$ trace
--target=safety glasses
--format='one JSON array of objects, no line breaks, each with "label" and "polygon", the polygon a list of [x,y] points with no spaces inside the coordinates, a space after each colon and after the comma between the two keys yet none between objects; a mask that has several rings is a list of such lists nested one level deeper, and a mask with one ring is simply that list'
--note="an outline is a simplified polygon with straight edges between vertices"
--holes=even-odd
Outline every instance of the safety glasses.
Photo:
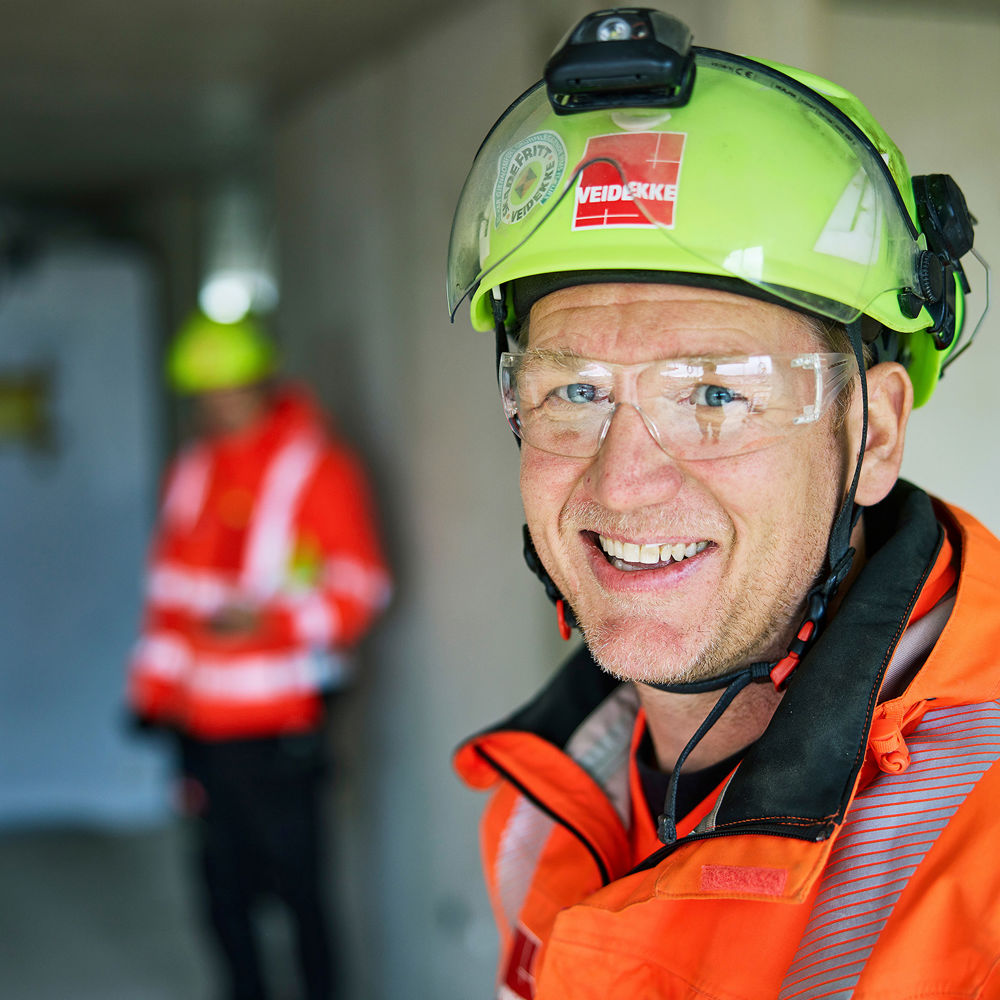
[{"label": "safety glasses", "polygon": [[774,354],[678,358],[627,365],[583,358],[569,352],[533,350],[501,355],[499,379],[504,409],[510,426],[522,441],[543,451],[564,457],[589,458],[597,455],[619,406],[630,405],[638,412],[651,436],[665,453],[678,460],[702,460],[736,456],[765,448],[789,434],[817,423],[858,370],[854,355],[835,353]]}]

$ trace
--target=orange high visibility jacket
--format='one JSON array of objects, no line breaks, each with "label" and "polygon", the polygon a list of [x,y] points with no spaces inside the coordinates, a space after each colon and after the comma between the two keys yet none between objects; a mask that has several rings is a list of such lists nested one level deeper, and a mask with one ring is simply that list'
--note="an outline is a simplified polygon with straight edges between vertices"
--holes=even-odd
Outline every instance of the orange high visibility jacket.
[{"label": "orange high visibility jacket", "polygon": [[[388,600],[390,583],[376,532],[367,482],[355,457],[324,429],[321,416],[302,390],[284,389],[264,418],[243,433],[202,440],[183,451],[168,471],[164,499],[151,551],[143,631],[130,664],[129,697],[132,709],[140,716],[205,740],[268,736],[314,728],[323,716],[322,693],[342,683],[343,653],[360,637]],[[260,618],[255,632],[237,637],[218,634],[207,626],[212,616],[231,604],[253,608]]]},{"label": "orange high visibility jacket", "polygon": [[470,786],[494,790],[481,828],[485,873],[502,938],[497,997],[548,1000],[699,998],[718,1000],[946,1000],[1000,997],[1000,704],[1000,542],[966,513],[937,503],[902,482],[884,503],[865,512],[869,559],[823,634],[800,665],[772,722],[727,780],[678,827],[680,840],[647,855],[653,826],[630,771],[636,714],[635,692],[601,673],[585,654],[575,656],[533,703],[459,749],[455,765]]}]

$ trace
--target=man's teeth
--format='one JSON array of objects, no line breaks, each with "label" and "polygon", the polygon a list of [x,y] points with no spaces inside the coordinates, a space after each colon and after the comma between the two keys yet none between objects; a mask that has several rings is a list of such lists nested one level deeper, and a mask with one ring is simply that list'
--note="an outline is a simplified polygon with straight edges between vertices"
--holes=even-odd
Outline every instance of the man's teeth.
[{"label": "man's teeth", "polygon": [[636,563],[653,565],[662,563],[679,562],[700,553],[709,545],[709,541],[667,544],[660,545],[651,543],[640,544],[613,539],[599,534],[600,545],[608,556],[626,563]]}]

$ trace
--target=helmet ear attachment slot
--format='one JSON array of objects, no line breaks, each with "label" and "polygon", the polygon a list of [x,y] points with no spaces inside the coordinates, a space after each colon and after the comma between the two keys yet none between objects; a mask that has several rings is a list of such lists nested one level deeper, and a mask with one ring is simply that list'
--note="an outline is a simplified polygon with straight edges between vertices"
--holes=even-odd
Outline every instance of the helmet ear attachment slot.
[{"label": "helmet ear attachment slot", "polygon": [[921,258],[918,266],[920,289],[903,289],[899,294],[898,299],[901,312],[910,318],[916,318],[925,308],[932,319],[932,325],[925,331],[931,335],[937,350],[944,350],[951,346],[955,338],[957,330],[956,289],[955,276],[966,287],[967,281],[960,265],[950,261],[943,263],[942,258],[930,251],[921,251]]},{"label": "helmet ear attachment slot", "polygon": [[[870,366],[885,362],[898,362],[908,368],[909,362],[909,349],[906,336],[867,317],[863,317],[862,328],[862,338],[865,344],[865,356],[870,359]],[[874,337],[869,338],[869,332],[866,328],[865,320],[869,321]]]}]

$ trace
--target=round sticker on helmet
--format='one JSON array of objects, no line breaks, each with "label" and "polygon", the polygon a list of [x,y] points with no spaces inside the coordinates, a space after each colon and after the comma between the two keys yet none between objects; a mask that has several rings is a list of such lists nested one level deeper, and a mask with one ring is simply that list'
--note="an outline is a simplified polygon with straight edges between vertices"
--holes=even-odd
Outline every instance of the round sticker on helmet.
[{"label": "round sticker on helmet", "polygon": [[545,131],[527,137],[505,151],[499,160],[497,181],[494,192],[494,209],[495,225],[519,223],[537,206],[547,201],[558,185],[565,169],[567,155],[565,146],[560,136],[555,132]]}]

